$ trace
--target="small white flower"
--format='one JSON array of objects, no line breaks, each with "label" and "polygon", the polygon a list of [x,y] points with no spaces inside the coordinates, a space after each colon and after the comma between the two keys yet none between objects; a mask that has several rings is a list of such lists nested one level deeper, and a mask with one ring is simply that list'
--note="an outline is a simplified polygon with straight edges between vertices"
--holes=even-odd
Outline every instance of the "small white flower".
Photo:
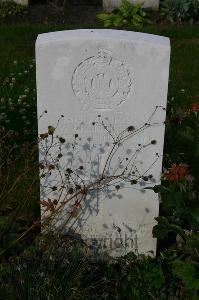
[{"label": "small white flower", "polygon": [[26,95],[20,95],[19,98],[20,99],[26,98],[28,96]]},{"label": "small white flower", "polygon": [[18,148],[18,144],[15,143],[13,147],[16,148]]}]

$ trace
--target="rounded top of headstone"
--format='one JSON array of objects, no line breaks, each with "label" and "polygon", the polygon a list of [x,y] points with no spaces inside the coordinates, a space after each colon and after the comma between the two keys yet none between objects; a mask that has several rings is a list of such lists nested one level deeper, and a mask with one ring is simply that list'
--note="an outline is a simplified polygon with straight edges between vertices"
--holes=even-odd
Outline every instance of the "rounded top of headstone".
[{"label": "rounded top of headstone", "polygon": [[159,46],[170,47],[170,42],[169,38],[161,36],[156,35],[137,32],[120,30],[104,29],[79,29],[77,30],[69,30],[53,32],[46,33],[38,35],[37,40],[37,45],[43,44],[47,44],[55,42],[62,42],[73,39],[78,39],[96,40],[101,39],[118,40],[122,40],[130,42],[138,42],[147,43]]}]

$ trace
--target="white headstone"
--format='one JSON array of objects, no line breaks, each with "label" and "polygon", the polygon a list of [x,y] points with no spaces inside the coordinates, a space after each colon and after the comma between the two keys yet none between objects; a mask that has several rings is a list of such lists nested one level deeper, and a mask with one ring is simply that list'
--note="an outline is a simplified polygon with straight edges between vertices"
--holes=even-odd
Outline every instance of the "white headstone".
[{"label": "white headstone", "polygon": [[[86,242],[114,257],[131,251],[148,254],[152,251],[156,253],[156,240],[152,236],[152,229],[155,224],[154,218],[158,216],[159,203],[158,194],[147,188],[159,184],[161,175],[164,134],[164,125],[169,71],[170,49],[170,43],[168,38],[143,33],[111,30],[71,30],[38,35],[36,46],[37,87],[38,105],[38,116],[42,116],[39,120],[39,133],[52,133],[52,127],[56,128],[52,138],[51,134],[47,137],[43,136],[40,144],[41,180],[41,202],[43,220],[49,212],[44,212],[48,205],[53,203],[56,208],[62,203],[63,209],[54,218],[52,225],[55,230],[69,228],[82,236]],[[61,151],[58,143],[61,139]],[[67,204],[64,203],[71,198]]]},{"label": "white headstone", "polygon": [[[143,3],[143,7],[146,8],[150,8],[156,10],[158,10],[159,6],[159,0],[129,0],[129,2],[134,3]],[[118,7],[120,6],[121,2],[121,0],[103,0],[103,8],[107,11],[111,11],[113,8]]]}]

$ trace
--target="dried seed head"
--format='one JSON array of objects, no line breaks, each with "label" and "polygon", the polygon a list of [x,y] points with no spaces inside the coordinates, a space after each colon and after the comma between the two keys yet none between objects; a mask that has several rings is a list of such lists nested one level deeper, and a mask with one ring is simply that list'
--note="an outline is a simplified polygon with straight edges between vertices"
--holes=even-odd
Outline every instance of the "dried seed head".
[{"label": "dried seed head", "polygon": [[67,168],[66,171],[66,173],[71,174],[73,171],[69,168]]},{"label": "dried seed head", "polygon": [[44,134],[40,134],[40,138],[43,139],[47,138],[48,137],[48,133],[42,133]]},{"label": "dried seed head", "polygon": [[154,145],[158,143],[157,142],[156,140],[152,140],[151,143],[152,144]]},{"label": "dried seed head", "polygon": [[117,191],[118,190],[120,189],[120,185],[116,185],[115,187]]},{"label": "dried seed head", "polygon": [[55,187],[54,185],[51,189],[54,191],[58,190],[57,189],[56,185]]},{"label": "dried seed head", "polygon": [[44,169],[45,168],[43,164],[41,163],[40,162],[39,167],[40,169]]},{"label": "dried seed head", "polygon": [[65,143],[65,139],[61,137],[59,137],[60,144],[61,142],[62,144]]},{"label": "dried seed head", "polygon": [[48,133],[49,135],[53,135],[55,131],[55,127],[51,126],[48,126]]},{"label": "dried seed head", "polygon": [[72,187],[70,188],[69,188],[68,192],[69,194],[73,194],[74,193],[74,189]]},{"label": "dried seed head", "polygon": [[51,164],[48,166],[48,170],[54,170],[55,168],[55,166]]},{"label": "dried seed head", "polygon": [[120,233],[121,232],[121,228],[119,227],[117,227],[117,231]]},{"label": "dried seed head", "polygon": [[137,184],[137,180],[131,180],[131,185]]},{"label": "dried seed head", "polygon": [[131,132],[135,130],[134,126],[130,126],[127,128],[128,132]]}]

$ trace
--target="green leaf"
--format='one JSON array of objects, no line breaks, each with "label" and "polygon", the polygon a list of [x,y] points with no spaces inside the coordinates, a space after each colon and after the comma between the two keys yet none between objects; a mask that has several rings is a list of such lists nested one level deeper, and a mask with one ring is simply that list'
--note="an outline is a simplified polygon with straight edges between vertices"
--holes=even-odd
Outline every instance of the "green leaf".
[{"label": "green leaf", "polygon": [[4,216],[1,216],[0,219],[0,226],[2,226],[6,224],[7,223],[8,217]]},{"label": "green leaf", "polygon": [[199,225],[199,209],[197,209],[192,212],[191,213],[192,216],[196,223]]},{"label": "green leaf", "polygon": [[196,269],[193,262],[190,261],[184,262],[179,259],[178,259],[173,262],[173,270],[174,274],[178,276],[182,281],[184,285],[186,290],[190,291],[192,295],[195,295],[197,291],[198,293],[199,291],[199,274]]},{"label": "green leaf", "polygon": [[160,217],[155,218],[158,222],[158,224],[153,227],[153,236],[157,238],[162,239],[166,238],[170,232],[172,232],[176,234],[178,234],[182,237],[185,238],[184,232],[182,228],[178,225],[176,224],[172,224],[169,219],[163,216],[158,216]]}]

